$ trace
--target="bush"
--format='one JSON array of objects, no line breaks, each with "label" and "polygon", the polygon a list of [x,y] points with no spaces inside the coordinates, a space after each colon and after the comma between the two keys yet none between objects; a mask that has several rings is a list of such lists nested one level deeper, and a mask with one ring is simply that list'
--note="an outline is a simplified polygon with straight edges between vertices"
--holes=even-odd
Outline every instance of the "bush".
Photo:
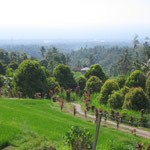
[{"label": "bush", "polygon": [[53,75],[56,79],[56,81],[58,81],[61,87],[64,87],[66,89],[74,89],[76,85],[75,78],[74,80],[73,74],[70,69],[70,67],[66,65],[61,64],[57,66],[56,66],[53,71]]},{"label": "bush", "polygon": [[128,79],[127,78],[126,85],[131,88],[132,87],[140,87],[144,89],[145,87],[146,77],[145,76],[141,71],[137,70],[133,72],[132,72]]},{"label": "bush", "polygon": [[99,78],[95,76],[91,76],[88,80],[86,84],[86,89],[92,89],[92,92],[100,92],[101,88],[103,83],[102,82]]},{"label": "bush", "polygon": [[120,91],[123,95],[123,99],[124,99],[126,94],[129,92],[130,88],[126,86],[125,86],[121,89],[120,90]]},{"label": "bush", "polygon": [[123,94],[119,91],[114,91],[109,97],[108,102],[108,106],[113,108],[116,109],[120,109],[122,107],[123,103]]},{"label": "bush", "polygon": [[8,68],[13,68],[11,69],[16,70],[18,67],[18,63],[13,61],[8,65]]},{"label": "bush", "polygon": [[146,81],[146,92],[149,97],[150,95],[150,77],[148,77],[148,79]]},{"label": "bush", "polygon": [[38,61],[26,60],[25,60],[19,65],[18,69],[17,69],[13,79],[15,84],[16,84],[16,90],[22,92],[24,96],[29,96],[27,97],[33,98],[34,94],[38,92],[40,92],[42,95],[45,94],[46,88],[47,86],[46,75],[42,68],[41,67]]},{"label": "bush", "polygon": [[51,90],[52,90],[53,92],[56,87],[60,88],[59,84],[54,77],[51,77],[47,78],[47,92]]},{"label": "bush", "polygon": [[96,65],[92,65],[89,70],[86,71],[85,76],[88,80],[91,76],[96,76],[101,80],[104,82],[106,80],[106,76],[102,69],[102,67],[98,64],[94,64]]},{"label": "bush", "polygon": [[104,84],[101,89],[100,96],[100,103],[105,104],[107,104],[108,98],[109,95],[112,94],[112,91],[116,90],[115,91],[119,90],[119,88],[118,83],[114,80],[107,80]]},{"label": "bush", "polygon": [[120,88],[120,89],[123,88],[124,84],[125,86],[125,82],[126,80],[124,75],[119,75],[119,76],[116,80],[116,81],[118,84]]},{"label": "bush", "polygon": [[148,108],[149,103],[148,100],[148,99],[145,93],[141,87],[137,87],[139,88],[131,88],[127,94],[125,96],[125,100],[123,106],[123,108],[131,109],[135,110],[139,110]]},{"label": "bush", "polygon": [[69,132],[67,132],[65,138],[64,136],[65,141],[65,145],[66,143],[67,145],[72,147],[72,150],[91,150],[92,148],[92,136],[88,129],[84,128],[82,129],[77,126],[72,126]]},{"label": "bush", "polygon": [[80,91],[81,89],[83,91],[85,88],[87,79],[83,76],[82,76],[78,78],[77,82],[80,87]]}]

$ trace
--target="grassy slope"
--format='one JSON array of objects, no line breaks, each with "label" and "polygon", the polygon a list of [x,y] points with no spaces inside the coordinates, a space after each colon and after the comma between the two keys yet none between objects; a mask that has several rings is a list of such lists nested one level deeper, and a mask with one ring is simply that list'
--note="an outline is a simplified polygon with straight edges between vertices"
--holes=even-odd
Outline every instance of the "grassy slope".
[{"label": "grassy slope", "polygon": [[[41,137],[44,136],[48,138],[48,139],[54,146],[55,147],[60,150],[67,150],[63,143],[63,135],[64,137],[66,131],[68,131],[71,126],[74,125],[80,125],[78,126],[89,128],[92,134],[94,135],[95,128],[95,124],[82,120],[71,115],[65,113],[61,113],[58,107],[58,105],[53,103],[48,100],[22,100],[4,99],[0,99],[0,147],[5,146],[3,145],[15,144],[14,140],[11,140],[17,137],[21,133],[25,131],[29,131],[33,132],[37,134]],[[127,134],[120,131],[116,131],[116,129],[112,129],[101,127],[100,134],[98,142],[98,146],[97,149],[108,150],[109,150],[113,144],[114,150],[131,150],[135,148],[131,148],[136,145],[137,142],[142,142],[146,144],[147,146],[149,140],[139,138],[132,135]]]}]

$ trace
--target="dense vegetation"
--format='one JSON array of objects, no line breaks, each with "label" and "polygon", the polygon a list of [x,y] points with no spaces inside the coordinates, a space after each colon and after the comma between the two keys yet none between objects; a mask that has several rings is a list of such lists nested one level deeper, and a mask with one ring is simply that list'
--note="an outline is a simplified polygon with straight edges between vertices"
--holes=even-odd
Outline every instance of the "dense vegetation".
[{"label": "dense vegetation", "polygon": [[[0,86],[1,90],[0,92],[1,96],[6,97],[30,98],[39,99],[41,98],[50,99],[55,103],[58,99],[61,103],[59,107],[63,108],[64,101],[68,101],[68,102],[77,100],[85,104],[85,111],[88,111],[93,108],[109,112],[110,116],[116,112],[121,113],[119,120],[123,119],[127,122],[132,119],[134,114],[138,115],[138,119],[135,118],[136,123],[130,124],[137,126],[137,123],[144,127],[149,127],[150,101],[150,67],[149,63],[150,55],[150,48],[149,44],[145,42],[143,46],[138,46],[136,37],[134,48],[110,48],[106,49],[103,47],[95,47],[91,49],[82,49],[77,52],[73,52],[67,55],[59,52],[55,47],[48,49],[42,46],[40,49],[41,54],[41,58],[40,60],[32,56],[28,56],[24,53],[12,52],[8,52],[4,50],[0,49]],[[33,102],[33,100],[25,100],[21,101],[13,100],[5,100],[11,103],[23,116],[27,115],[25,119],[27,119],[25,123],[29,123],[31,128],[40,135],[43,133],[53,142],[55,146],[59,148],[55,143],[59,138],[62,146],[62,139],[57,137],[57,131],[55,137],[52,136],[55,133],[49,129],[41,131],[40,127],[46,128],[45,124],[49,124],[53,120],[56,127],[61,123],[62,127],[58,134],[64,133],[74,122],[70,122],[70,124],[66,126],[67,118],[71,121],[73,118],[57,111],[57,107],[53,113],[53,106],[57,106],[53,103],[45,100]],[[0,145],[2,147],[8,144],[14,134],[19,134],[23,127],[21,119],[21,126],[12,124],[12,134],[6,137],[4,132],[3,142]],[[36,129],[35,125],[38,122],[34,121],[38,116],[31,117],[30,113],[36,112],[37,108],[31,105],[37,105],[39,111],[42,111],[42,117],[38,120],[44,123],[44,113],[48,117],[49,114],[51,116],[44,125],[39,124],[39,125]],[[110,63],[106,63],[106,67],[110,68],[110,64],[113,64],[112,68],[114,69],[109,75],[105,73],[103,67],[99,63],[101,57],[109,59]],[[74,59],[78,64],[78,68],[85,66],[91,67],[84,73],[78,72],[71,72],[72,62],[75,66]],[[0,122],[1,125],[5,133],[5,128],[11,126],[7,121],[11,119],[7,116],[11,111],[9,109],[5,116],[7,120],[4,120],[4,124]],[[2,106],[1,111],[4,112],[6,108],[2,105],[10,105],[4,102],[6,101],[1,99]],[[104,146],[99,143],[99,147],[103,149],[110,149],[111,145]],[[16,115],[19,117],[15,119],[20,123],[19,116],[14,110],[15,114],[11,113],[12,117]],[[84,126],[85,122],[83,121],[77,120],[77,124]],[[117,147],[115,143],[115,149],[127,149],[127,146]],[[84,57],[89,56],[89,62],[85,63]],[[81,64],[77,59],[81,59],[85,64]],[[49,113],[49,107],[50,107],[53,114]],[[144,115],[139,115],[139,112],[144,112]],[[141,57],[138,60],[135,56],[137,55]],[[34,120],[29,121],[29,116]],[[116,58],[117,54],[120,54],[119,58]],[[114,77],[109,77],[112,75],[117,75]],[[90,127],[90,123],[85,126]],[[33,107],[33,111],[29,109]],[[52,135],[48,135],[50,131]],[[50,125],[54,130],[53,125]],[[93,124],[90,129],[94,127]],[[59,121],[56,119],[58,116]],[[144,57],[145,61],[142,60]],[[18,106],[23,108],[18,108]],[[59,118],[59,114],[61,114]]]}]

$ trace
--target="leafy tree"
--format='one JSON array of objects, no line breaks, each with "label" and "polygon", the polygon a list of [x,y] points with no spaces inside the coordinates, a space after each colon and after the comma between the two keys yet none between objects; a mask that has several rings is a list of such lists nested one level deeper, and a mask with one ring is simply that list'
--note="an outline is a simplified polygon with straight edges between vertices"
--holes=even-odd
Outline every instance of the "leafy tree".
[{"label": "leafy tree", "polygon": [[18,67],[18,63],[16,61],[12,61],[8,66],[8,67],[14,69],[12,70],[16,70]]},{"label": "leafy tree", "polygon": [[41,59],[43,60],[39,60],[41,61],[39,62],[42,67],[43,65],[46,69],[48,66],[48,61],[45,59]]},{"label": "leafy tree", "polygon": [[120,89],[124,87],[123,86],[125,85],[126,78],[125,80],[125,75],[119,75],[117,79],[116,80],[117,84],[118,83]]},{"label": "leafy tree", "polygon": [[126,86],[125,86],[121,89],[120,90],[120,91],[123,95],[123,99],[125,99],[125,95],[128,93],[130,88]]},{"label": "leafy tree", "polygon": [[141,87],[137,87],[139,88],[131,88],[127,94],[126,93],[125,100],[123,106],[123,108],[131,109],[135,110],[139,110],[148,108],[149,104],[148,99],[145,93]]},{"label": "leafy tree", "polygon": [[70,67],[66,65],[61,64],[57,66],[56,66],[53,71],[53,75],[56,79],[56,81],[58,81],[61,87],[64,87],[66,89],[70,89],[68,88],[74,89],[76,85],[75,78],[74,80],[73,74],[70,69]]},{"label": "leafy tree", "polygon": [[72,147],[72,150],[91,150],[92,148],[92,136],[88,129],[84,128],[83,129],[77,126],[72,126],[70,130],[71,131],[68,131],[64,137],[65,141],[65,145],[66,143],[67,145]]},{"label": "leafy tree", "polygon": [[23,92],[23,95],[32,98],[35,93],[39,92],[43,95],[45,92],[47,84],[46,79],[46,75],[45,73],[38,62],[36,61],[26,60],[22,62],[18,68],[16,74],[14,76],[14,81],[16,85],[17,90],[21,90],[19,91]]},{"label": "leafy tree", "polygon": [[150,77],[148,77],[146,81],[146,92],[149,97],[150,95]]},{"label": "leafy tree", "polygon": [[21,62],[28,59],[28,57],[26,53],[22,53],[20,57],[21,57]]},{"label": "leafy tree", "polygon": [[138,35],[135,35],[134,39],[133,40],[134,48],[137,48],[138,44],[139,44]]},{"label": "leafy tree", "polygon": [[89,64],[90,66],[94,64],[94,57],[92,53],[89,57]]},{"label": "leafy tree", "polygon": [[41,46],[40,50],[42,57],[44,57],[46,53],[46,50],[44,46]]},{"label": "leafy tree", "polygon": [[54,91],[54,90],[57,86],[59,89],[60,85],[59,84],[54,77],[48,77],[47,80],[47,92],[51,90]]},{"label": "leafy tree", "polygon": [[100,92],[101,88],[103,84],[101,80],[99,78],[95,76],[91,76],[86,83],[86,89],[92,89],[93,92]]},{"label": "leafy tree", "polygon": [[5,67],[0,61],[0,74],[4,75],[5,73]]},{"label": "leafy tree", "polygon": [[1,74],[0,79],[0,88],[4,85],[4,81],[5,81],[3,76]]},{"label": "leafy tree", "polygon": [[96,65],[92,65],[89,70],[86,71],[85,76],[88,80],[91,76],[97,76],[100,80],[105,81],[106,80],[106,76],[101,67],[99,64],[94,64]]},{"label": "leafy tree", "polygon": [[0,60],[3,64],[7,64],[7,66],[10,62],[9,53],[6,51],[2,49],[0,49]]},{"label": "leafy tree", "polygon": [[29,56],[31,57],[28,59],[37,61],[39,60],[35,57],[33,56]]},{"label": "leafy tree", "polygon": [[81,76],[77,79],[77,83],[80,87],[80,90],[82,90],[82,92],[85,88],[87,79],[83,76]]},{"label": "leafy tree", "polygon": [[101,89],[100,96],[100,103],[105,104],[107,104],[109,95],[111,95],[114,90],[116,91],[119,90],[119,86],[117,82],[114,80],[107,80],[104,84]]},{"label": "leafy tree", "polygon": [[48,68],[47,70],[44,66],[41,66],[41,67],[47,78],[51,76],[50,75]]},{"label": "leafy tree", "polygon": [[123,94],[119,91],[113,91],[111,95],[109,97],[108,102],[108,106],[113,108],[116,109],[121,109],[121,108],[123,104]]},{"label": "leafy tree", "polygon": [[81,61],[78,61],[76,67],[78,68],[82,68],[82,66]]},{"label": "leafy tree", "polygon": [[118,63],[119,69],[119,73],[122,74],[126,75],[129,70],[130,72],[131,68],[131,57],[129,56],[128,49],[127,49],[120,55]]},{"label": "leafy tree", "polygon": [[145,88],[146,78],[145,76],[141,71],[137,70],[133,72],[132,72],[128,79],[127,78],[126,85],[129,87],[142,87],[144,89]]},{"label": "leafy tree", "polygon": [[8,77],[13,77],[14,73],[14,70],[11,68],[7,68],[6,71],[5,76]]}]

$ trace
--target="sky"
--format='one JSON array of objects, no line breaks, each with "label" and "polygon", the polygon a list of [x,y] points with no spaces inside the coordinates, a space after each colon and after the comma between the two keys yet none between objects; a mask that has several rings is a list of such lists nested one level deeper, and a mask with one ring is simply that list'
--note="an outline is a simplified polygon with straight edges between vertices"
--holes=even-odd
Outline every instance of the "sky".
[{"label": "sky", "polygon": [[33,38],[37,37],[48,38],[77,38],[81,37],[86,38],[86,37],[90,38],[94,38],[109,36],[117,36],[121,35],[125,37],[132,36],[135,34],[142,34],[144,37],[146,34],[150,35],[150,8],[150,0],[0,0],[0,38],[15,37],[22,38],[26,38],[28,37]]}]

